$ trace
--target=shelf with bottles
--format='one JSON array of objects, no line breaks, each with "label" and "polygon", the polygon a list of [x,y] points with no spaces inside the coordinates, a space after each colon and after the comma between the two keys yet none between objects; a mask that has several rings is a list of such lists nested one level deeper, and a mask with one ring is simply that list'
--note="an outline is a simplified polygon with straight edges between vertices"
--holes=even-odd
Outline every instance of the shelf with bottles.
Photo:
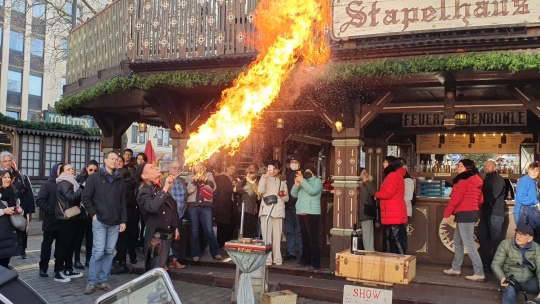
[{"label": "shelf with bottles", "polygon": [[[435,178],[452,178],[452,179],[457,176],[457,173],[435,172],[410,172],[411,176],[416,177]],[[506,178],[511,180],[518,179],[524,176],[524,174],[516,174],[498,173],[502,176],[500,177]]]}]

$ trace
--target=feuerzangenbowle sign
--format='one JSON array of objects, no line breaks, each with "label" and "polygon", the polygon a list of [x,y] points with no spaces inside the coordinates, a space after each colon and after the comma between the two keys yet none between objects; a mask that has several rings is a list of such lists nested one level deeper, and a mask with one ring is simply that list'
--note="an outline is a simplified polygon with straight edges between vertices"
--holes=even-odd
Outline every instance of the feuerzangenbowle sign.
[{"label": "feuerzangenbowle sign", "polygon": [[390,0],[370,1],[348,0],[333,0],[333,37],[336,39],[404,33],[409,32],[432,31],[444,29],[452,29],[540,23],[540,0],[493,0],[487,1],[465,0]]}]

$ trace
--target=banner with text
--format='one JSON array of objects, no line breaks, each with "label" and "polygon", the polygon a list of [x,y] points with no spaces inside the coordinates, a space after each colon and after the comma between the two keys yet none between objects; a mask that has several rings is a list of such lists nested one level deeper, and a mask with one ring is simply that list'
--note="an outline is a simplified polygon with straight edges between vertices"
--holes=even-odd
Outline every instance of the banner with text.
[{"label": "banner with text", "polygon": [[[510,111],[470,112],[469,110],[467,121],[464,126],[468,127],[477,126],[527,126],[527,111],[523,110],[524,111]],[[419,114],[406,113],[402,114],[402,127],[444,127],[444,114],[439,112],[437,113],[417,113]]]},{"label": "banner with text", "polygon": [[332,5],[333,21],[332,35],[336,39],[406,33],[453,29],[474,28],[540,23],[540,0],[506,0],[484,1],[460,0],[402,0],[398,1],[392,0],[366,1],[352,0],[334,0]]}]

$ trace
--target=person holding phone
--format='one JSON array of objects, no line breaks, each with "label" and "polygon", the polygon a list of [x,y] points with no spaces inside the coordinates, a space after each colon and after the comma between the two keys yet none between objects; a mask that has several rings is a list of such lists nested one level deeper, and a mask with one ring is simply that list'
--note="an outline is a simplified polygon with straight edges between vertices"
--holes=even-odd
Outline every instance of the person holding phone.
[{"label": "person holding phone", "polygon": [[[279,160],[272,160],[268,166],[267,171],[261,178],[258,188],[259,193],[261,193],[262,199],[259,215],[261,220],[261,227],[263,239],[273,244],[272,254],[267,258],[266,265],[272,265],[273,262],[278,266],[282,265],[282,259],[280,246],[283,221],[285,217],[285,204],[289,199],[289,195],[287,189],[287,183],[279,174],[281,166]],[[275,205],[271,213],[272,205]],[[266,223],[268,218],[268,226]]]}]

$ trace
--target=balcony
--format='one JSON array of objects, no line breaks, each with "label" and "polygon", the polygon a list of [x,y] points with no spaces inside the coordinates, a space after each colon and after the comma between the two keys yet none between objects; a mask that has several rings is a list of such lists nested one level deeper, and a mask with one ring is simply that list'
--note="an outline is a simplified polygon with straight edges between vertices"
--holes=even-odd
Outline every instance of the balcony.
[{"label": "balcony", "polygon": [[118,66],[122,61],[137,62],[153,61],[163,59],[215,58],[219,56],[255,53],[253,36],[255,32],[253,21],[253,12],[259,0],[218,0],[212,1],[200,0],[116,0],[103,10],[73,30],[70,34],[68,40],[67,83],[70,84],[82,79],[98,75],[102,71]]}]

